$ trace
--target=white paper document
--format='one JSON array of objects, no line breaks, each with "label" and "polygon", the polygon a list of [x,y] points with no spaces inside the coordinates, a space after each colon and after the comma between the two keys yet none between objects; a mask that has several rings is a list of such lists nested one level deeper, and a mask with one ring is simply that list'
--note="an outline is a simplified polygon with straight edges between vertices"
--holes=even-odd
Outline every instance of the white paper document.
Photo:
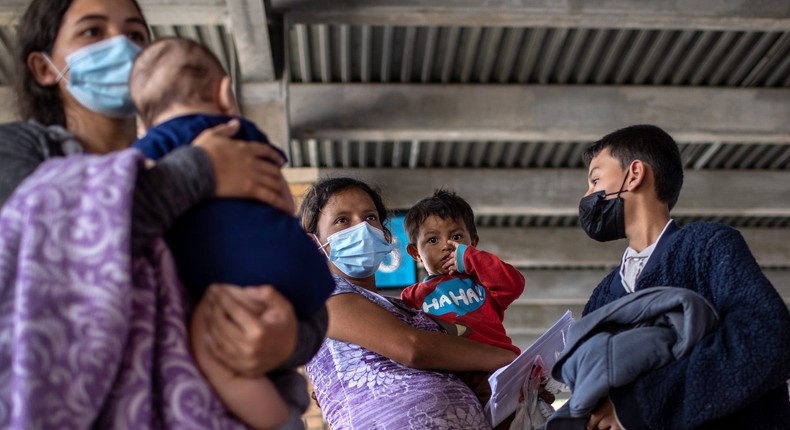
[{"label": "white paper document", "polygon": [[540,356],[547,372],[551,369],[560,353],[564,348],[567,332],[571,324],[575,321],[570,311],[566,311],[562,317],[538,339],[526,349],[510,364],[497,370],[488,379],[493,394],[485,407],[485,413],[494,427],[515,411],[518,405],[521,387],[531,371],[535,358]]}]

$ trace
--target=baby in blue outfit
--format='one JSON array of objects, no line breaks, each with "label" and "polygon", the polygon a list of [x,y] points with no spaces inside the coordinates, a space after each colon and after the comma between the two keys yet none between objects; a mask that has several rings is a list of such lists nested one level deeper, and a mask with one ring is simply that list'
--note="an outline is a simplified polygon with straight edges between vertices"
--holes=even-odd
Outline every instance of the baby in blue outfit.
[{"label": "baby in blue outfit", "polygon": [[[165,235],[175,259],[181,278],[196,306],[191,324],[192,349],[199,367],[227,407],[242,420],[255,428],[271,428],[298,419],[307,403],[303,379],[293,370],[257,379],[238,377],[214,358],[199,340],[202,332],[200,298],[211,283],[226,283],[244,286],[271,284],[290,300],[300,321],[315,318],[335,286],[324,257],[303,230],[294,216],[259,202],[245,199],[211,199],[195,207],[179,218]],[[242,123],[236,139],[270,144],[266,136],[251,122],[239,117],[240,110],[232,91],[231,82],[217,58],[203,45],[184,38],[162,38],[146,47],[136,60],[130,79],[131,95],[148,133],[133,145],[153,161],[190,142],[204,130],[236,118]]]}]

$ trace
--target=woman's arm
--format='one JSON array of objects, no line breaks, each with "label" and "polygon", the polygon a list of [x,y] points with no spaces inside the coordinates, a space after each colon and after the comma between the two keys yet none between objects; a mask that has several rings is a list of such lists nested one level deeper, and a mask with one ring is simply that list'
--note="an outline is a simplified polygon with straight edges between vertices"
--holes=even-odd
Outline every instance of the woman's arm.
[{"label": "woman's arm", "polygon": [[44,128],[27,122],[17,122],[0,126],[0,207],[4,204],[20,183],[32,173],[42,163],[50,156],[51,148],[56,145],[48,139]]},{"label": "woman's arm", "polygon": [[297,321],[297,337],[296,348],[287,361],[279,366],[278,369],[285,369],[294,368],[306,364],[317,352],[322,344],[325,337],[328,325],[328,315],[326,307],[322,306],[317,312],[306,319]]},{"label": "woman's arm", "polygon": [[175,219],[200,201],[213,195],[215,180],[211,162],[204,150],[191,146],[186,146],[177,149],[163,158],[154,166],[148,169],[141,169],[138,174],[133,197],[132,222],[132,252],[137,253],[162,234],[171,226]]},{"label": "woman's arm", "polygon": [[437,370],[460,371],[478,370],[490,372],[510,363],[517,356],[511,351],[487,345],[467,339],[442,333],[426,331],[414,328],[404,323],[387,311],[363,297],[356,294],[339,294],[328,299],[329,326],[327,336],[334,339],[356,344],[411,368]]}]

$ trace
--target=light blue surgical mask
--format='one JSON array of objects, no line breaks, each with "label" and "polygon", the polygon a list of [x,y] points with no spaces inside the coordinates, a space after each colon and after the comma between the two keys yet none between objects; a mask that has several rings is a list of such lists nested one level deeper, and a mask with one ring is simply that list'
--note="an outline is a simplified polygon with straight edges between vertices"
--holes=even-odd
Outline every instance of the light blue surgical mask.
[{"label": "light blue surgical mask", "polygon": [[340,271],[353,278],[366,278],[372,276],[385,258],[393,249],[393,245],[386,241],[383,231],[374,227],[367,222],[360,222],[359,224],[337,232],[329,236],[326,243],[319,247],[326,255],[325,246],[330,245],[330,252],[327,257]]},{"label": "light blue surgical mask", "polygon": [[[44,57],[59,73],[56,83],[62,78],[67,80],[67,89],[78,102],[87,108],[100,114],[116,118],[127,118],[135,115],[135,109],[129,92],[129,78],[133,63],[139,53],[142,49],[123,34],[81,48],[70,54],[65,58],[67,65],[63,71],[58,70],[49,57],[44,53]],[[68,71],[69,77],[65,77]]]}]

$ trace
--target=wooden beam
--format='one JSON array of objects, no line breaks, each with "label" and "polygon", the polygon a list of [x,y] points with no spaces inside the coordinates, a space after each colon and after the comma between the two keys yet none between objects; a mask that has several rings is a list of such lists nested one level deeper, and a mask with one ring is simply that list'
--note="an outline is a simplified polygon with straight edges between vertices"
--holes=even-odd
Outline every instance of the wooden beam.
[{"label": "wooden beam", "polygon": [[[322,23],[383,25],[436,26],[449,25],[472,26],[587,28],[693,29],[735,31],[785,31],[790,25],[790,6],[785,0],[769,0],[757,2],[746,0],[705,0],[679,3],[674,0],[656,0],[642,3],[625,0],[591,0],[571,3],[548,0],[490,0],[486,1],[466,0],[449,2],[438,0],[431,2],[423,0],[400,1],[390,0],[370,0],[363,3],[352,0],[272,0],[273,12],[277,14],[287,14],[294,23]],[[227,18],[228,8],[225,0],[139,0],[150,23],[154,25],[186,25],[223,24]],[[4,0],[0,6],[0,25],[14,24],[31,0]]]},{"label": "wooden beam", "polygon": [[[591,269],[596,268],[609,268],[617,266],[628,243],[624,240],[601,243],[588,238],[580,228],[485,228],[479,229],[480,242],[479,247],[495,254],[505,261],[522,268],[563,268],[574,267]],[[739,229],[761,267],[775,269],[790,269],[790,229],[763,229],[747,228]]]},{"label": "wooden beam", "polygon": [[[519,268],[526,281],[524,293],[514,304],[522,306],[553,305],[561,304],[570,305],[582,305],[586,303],[595,288],[609,273],[615,265],[619,263],[619,258],[605,268],[576,269],[568,267],[558,268]],[[790,270],[773,268],[763,268],[763,272],[786,303],[790,304]],[[397,297],[403,289],[397,288],[381,289],[384,294]],[[481,249],[487,249],[485,245],[481,245]],[[424,271],[420,276],[425,276]]]},{"label": "wooden beam", "polygon": [[316,182],[319,178],[319,170],[316,168],[292,168],[286,167],[282,169],[282,170],[285,177],[289,184],[293,184],[312,183]]},{"label": "wooden beam", "polygon": [[165,1],[155,0],[138,0],[147,20],[150,25],[225,25],[229,24],[228,5],[227,0],[169,0]]},{"label": "wooden beam", "polygon": [[289,88],[289,110],[293,138],[383,141],[389,140],[540,141],[593,141],[614,130],[630,124],[649,123],[661,126],[681,142],[737,142],[790,144],[790,89],[739,89],[684,87],[610,86],[565,86],[398,84],[291,84]]},{"label": "wooden beam", "polygon": [[[149,24],[154,25],[223,25],[227,23],[228,17],[228,7],[225,0],[138,0]],[[15,25],[32,0],[3,0],[0,4],[0,25]]]},{"label": "wooden beam", "polygon": [[679,2],[675,0],[656,0],[648,2],[639,2],[624,0],[587,0],[583,2],[560,2],[553,0],[457,0],[452,2],[440,0],[369,0],[362,2],[351,0],[271,0],[273,10],[278,13],[286,13],[294,23],[320,23],[422,26],[456,25],[461,26],[554,27],[673,29],[701,29],[735,31],[785,31],[790,25],[790,3],[784,0],[772,0],[756,2],[748,0],[701,0],[690,2]]},{"label": "wooden beam", "polygon": [[[606,271],[552,270],[529,270],[525,271],[526,287],[523,296],[512,303],[505,313],[505,326],[508,334],[517,346],[523,348],[530,344],[563,314],[567,310],[571,310],[576,318],[580,318],[582,310],[593,290],[605,275]],[[771,282],[786,304],[790,305],[790,271],[763,269],[764,273]]]},{"label": "wooden beam", "polygon": [[267,16],[263,0],[227,0],[227,5],[230,17],[230,30],[233,35],[242,77],[244,82],[263,82],[275,80],[275,73],[267,20]]},{"label": "wooden beam", "polygon": [[[285,110],[284,94],[288,91],[289,107],[283,114],[291,124],[289,138],[385,141],[433,140],[478,141],[593,141],[622,126],[638,123],[652,123],[662,126],[680,142],[689,143],[697,142],[790,144],[790,89],[756,89],[556,86],[436,85],[294,84],[276,91]],[[271,85],[253,84],[241,87],[242,96],[251,100],[272,99]]]},{"label": "wooden beam", "polygon": [[[543,303],[557,302],[570,303],[586,303],[593,290],[598,284],[609,272],[610,267],[599,269],[544,269],[522,268],[526,283],[524,292],[518,301],[525,304],[537,302]],[[488,249],[484,245],[488,240],[481,236],[482,241],[480,249]],[[612,265],[618,263],[614,261]]]},{"label": "wooden beam", "polygon": [[540,334],[564,314],[566,310],[571,310],[575,319],[581,317],[581,315],[585,303],[569,304],[566,303],[551,305],[530,306],[526,307],[517,305],[512,306],[505,311],[504,325],[509,336],[535,334]]},{"label": "wooden beam", "polygon": [[[526,286],[523,294],[516,302],[522,305],[561,304],[585,304],[595,288],[606,275],[610,272],[611,268],[601,269],[544,269],[524,268],[522,272],[526,281]],[[780,295],[790,304],[790,270],[780,269],[764,268],[763,272]],[[612,262],[612,266],[620,262],[618,257],[617,260]]]},{"label": "wooden beam", "polygon": [[[390,209],[405,210],[438,187],[452,188],[468,201],[478,215],[571,216],[578,215],[578,203],[587,188],[585,169],[356,169],[318,169],[318,177],[347,176],[357,177],[381,188]],[[675,216],[742,216],[746,217],[763,216],[790,217],[790,171],[751,171],[745,172],[718,170],[714,171],[686,171],[684,185],[677,205],[671,213]]]},{"label": "wooden beam", "polygon": [[285,89],[283,83],[278,81],[247,83],[241,86],[239,100],[244,116],[256,123],[258,127],[266,133],[270,141],[284,151],[288,153],[288,142],[290,141],[287,114]]}]

